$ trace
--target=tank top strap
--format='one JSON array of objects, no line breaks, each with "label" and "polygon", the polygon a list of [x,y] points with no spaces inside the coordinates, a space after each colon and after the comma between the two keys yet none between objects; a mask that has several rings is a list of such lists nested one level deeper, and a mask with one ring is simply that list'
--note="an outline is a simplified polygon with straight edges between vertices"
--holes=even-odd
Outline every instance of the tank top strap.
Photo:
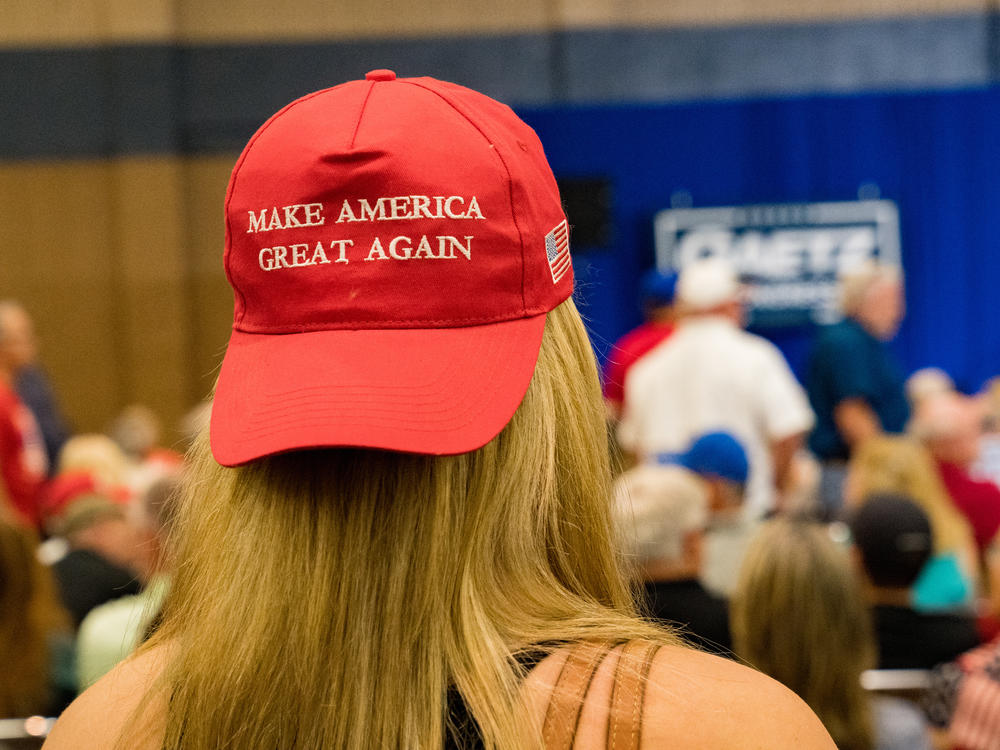
[{"label": "tank top strap", "polygon": [[571,750],[574,741],[583,704],[594,676],[599,666],[610,651],[616,644],[608,642],[598,642],[584,641],[572,647],[560,673],[551,695],[543,726],[543,734],[546,750]]},{"label": "tank top strap", "polygon": [[661,645],[654,642],[637,640],[626,643],[619,657],[614,680],[608,724],[608,732],[606,746],[609,750],[640,750],[643,708],[646,686],[653,659]]}]

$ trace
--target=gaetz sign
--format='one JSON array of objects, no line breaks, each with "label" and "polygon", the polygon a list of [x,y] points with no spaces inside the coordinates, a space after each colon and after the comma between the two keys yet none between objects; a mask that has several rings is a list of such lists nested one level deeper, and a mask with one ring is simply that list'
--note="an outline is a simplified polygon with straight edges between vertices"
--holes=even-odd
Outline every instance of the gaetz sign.
[{"label": "gaetz sign", "polygon": [[837,319],[837,277],[841,272],[870,258],[888,264],[900,263],[898,213],[895,202],[885,200],[671,209],[659,211],[654,219],[657,268],[678,271],[695,258],[718,255],[730,260],[747,282],[751,325],[766,327],[800,325],[831,322]]}]

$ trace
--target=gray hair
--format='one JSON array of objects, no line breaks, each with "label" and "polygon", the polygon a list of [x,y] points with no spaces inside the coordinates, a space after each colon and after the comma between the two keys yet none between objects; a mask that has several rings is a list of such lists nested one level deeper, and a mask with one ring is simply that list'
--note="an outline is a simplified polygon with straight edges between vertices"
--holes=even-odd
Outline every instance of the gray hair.
[{"label": "gray hair", "polygon": [[615,484],[615,509],[616,519],[624,540],[626,554],[636,562],[645,563],[657,560],[672,562],[679,561],[683,553],[684,537],[690,532],[703,529],[708,522],[708,492],[703,482],[691,472],[681,467],[649,464],[638,466],[621,475]]}]

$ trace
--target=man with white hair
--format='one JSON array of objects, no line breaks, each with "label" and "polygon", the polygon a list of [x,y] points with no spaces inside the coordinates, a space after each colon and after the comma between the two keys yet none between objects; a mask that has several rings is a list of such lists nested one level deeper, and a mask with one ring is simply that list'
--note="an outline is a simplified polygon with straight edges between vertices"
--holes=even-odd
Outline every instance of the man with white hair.
[{"label": "man with white hair", "polygon": [[825,327],[818,335],[810,360],[806,382],[809,397],[817,418],[816,426],[809,439],[809,447],[823,464],[821,501],[831,512],[842,506],[842,490],[847,461],[854,446],[882,432],[902,433],[909,416],[902,372],[886,345],[896,334],[905,312],[902,279],[898,267],[866,263],[841,276],[841,307],[845,317],[842,321]]},{"label": "man with white hair", "polygon": [[615,494],[616,519],[622,532],[627,558],[638,566],[643,576],[649,614],[659,620],[683,627],[687,635],[704,648],[725,653],[732,647],[728,624],[728,606],[725,600],[708,592],[699,581],[702,570],[704,534],[710,516],[708,483],[691,471],[678,465],[643,464],[627,471],[616,481]]},{"label": "man with white hair", "polygon": [[675,333],[635,365],[626,378],[623,417],[618,429],[618,439],[624,449],[638,459],[663,452],[680,452],[698,435],[717,430],[729,432],[746,447],[750,466],[744,509],[748,517],[759,517],[777,506],[778,493],[788,485],[793,457],[814,422],[805,394],[779,350],[765,339],[742,330],[744,317],[741,287],[733,267],[721,258],[711,257],[696,260],[681,270],[677,290],[677,301],[681,318]]},{"label": "man with white hair", "polygon": [[142,554],[139,564],[144,582],[143,592],[117,598],[93,608],[80,625],[77,641],[77,680],[81,690],[91,685],[127,656],[157,627],[170,586],[170,561],[167,549],[167,537],[175,515],[177,496],[180,489],[179,474],[175,473],[159,478],[130,507],[130,521],[141,541],[139,548]]},{"label": "man with white hair", "polygon": [[996,540],[1000,531],[1000,489],[992,481],[975,479],[969,472],[979,455],[979,442],[982,431],[980,411],[972,400],[958,393],[944,393],[929,397],[920,404],[910,425],[910,429],[917,438],[923,441],[934,458],[943,483],[956,507],[964,514],[972,528],[978,548],[983,552]]}]

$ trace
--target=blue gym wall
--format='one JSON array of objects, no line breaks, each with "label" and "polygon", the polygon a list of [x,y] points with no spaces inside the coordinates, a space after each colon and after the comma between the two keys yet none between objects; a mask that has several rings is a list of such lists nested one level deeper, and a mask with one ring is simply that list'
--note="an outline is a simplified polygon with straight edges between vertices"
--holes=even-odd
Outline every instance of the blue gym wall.
[{"label": "blue gym wall", "polygon": [[[977,389],[983,380],[1000,372],[1000,328],[995,291],[1000,279],[1000,137],[1000,88],[990,87],[963,91],[825,96],[665,105],[548,108],[522,112],[541,137],[554,170],[561,176],[603,176],[612,184],[613,237],[606,247],[576,247],[576,266],[583,308],[601,356],[611,341],[640,320],[634,292],[638,276],[653,264],[652,216],[657,210],[670,207],[672,194],[686,190],[695,205],[855,200],[862,185],[899,205],[902,258],[906,274],[908,314],[895,346],[907,370],[930,365],[944,367],[965,389]],[[762,331],[779,343],[800,372],[812,330]]]}]

